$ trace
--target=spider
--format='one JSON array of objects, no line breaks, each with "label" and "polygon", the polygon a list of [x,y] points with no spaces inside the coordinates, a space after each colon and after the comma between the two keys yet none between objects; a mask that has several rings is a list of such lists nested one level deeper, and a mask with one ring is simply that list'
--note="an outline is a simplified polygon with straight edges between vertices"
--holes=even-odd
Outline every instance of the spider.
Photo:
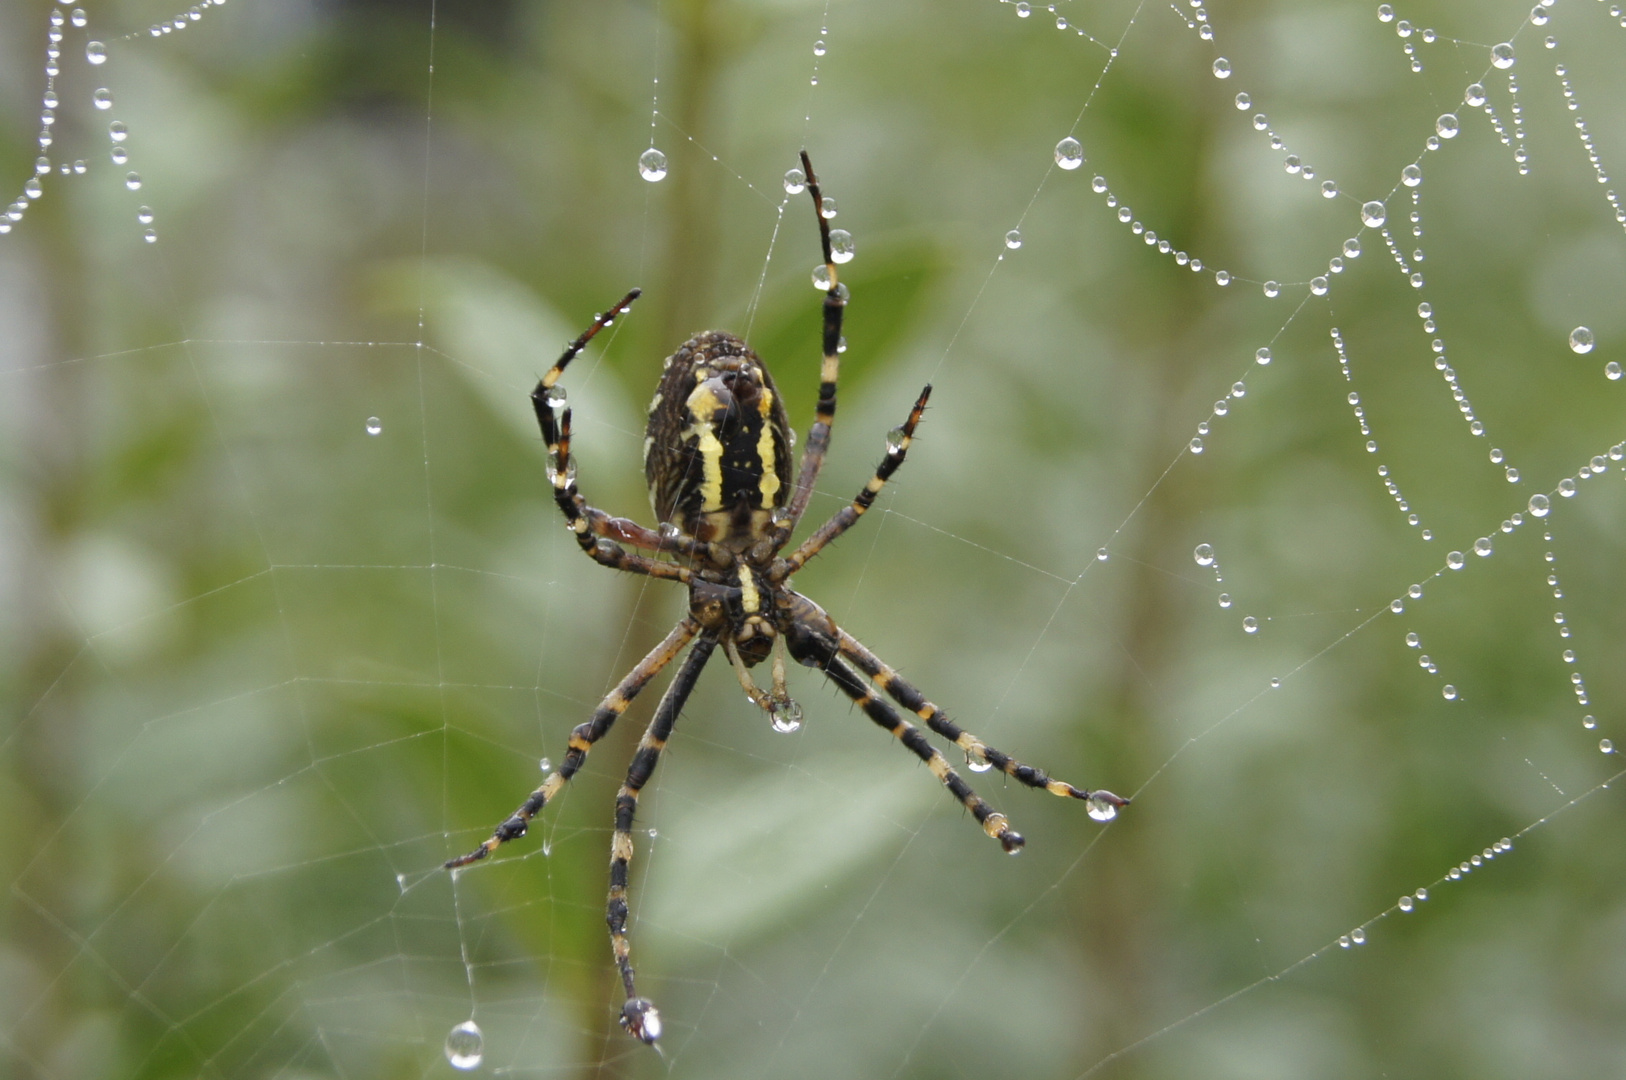
[{"label": "spider", "polygon": [[[964,753],[973,772],[997,768],[1023,784],[1089,803],[1090,817],[1109,821],[1128,800],[1104,790],[1082,790],[1006,755],[965,731],[812,601],[791,589],[789,577],[863,516],[904,459],[933,388],[924,387],[903,425],[888,436],[886,454],[865,488],[786,556],[780,555],[804,513],[828,449],[834,416],[846,287],[839,283],[819,184],[805,150],[800,159],[818,219],[824,261],[823,356],[816,417],[793,482],[787,412],[764,363],[740,338],[721,330],[698,334],[667,358],[649,416],[644,449],[645,473],[660,526],[656,531],[595,508],[578,492],[571,453],[571,415],[556,384],[571,361],[641,295],[635,288],[572,342],[531,393],[547,452],[554,499],[583,552],[602,566],[681,583],[689,589],[689,610],[670,633],[603,699],[589,720],[572,729],[563,763],[478,848],[445,864],[446,869],[466,867],[527,832],[529,822],[559,793],[638,693],[693,643],[655,711],[617,795],[606,915],[614,957],[627,994],[619,1022],[633,1037],[653,1046],[663,1031],[658,1010],[636,991],[626,931],[628,870],[633,853],[632,826],[639,797],[704,666],[720,644],[746,693],[782,731],[795,728],[802,712],[786,691],[784,654],[821,671],[871,719],[916,755],[1008,854],[1019,852],[1025,840],[969,786],[922,734],[876,692],[883,692]],[[760,688],[749,669],[772,657],[770,689]],[[673,557],[669,562],[631,551],[628,547]]]}]

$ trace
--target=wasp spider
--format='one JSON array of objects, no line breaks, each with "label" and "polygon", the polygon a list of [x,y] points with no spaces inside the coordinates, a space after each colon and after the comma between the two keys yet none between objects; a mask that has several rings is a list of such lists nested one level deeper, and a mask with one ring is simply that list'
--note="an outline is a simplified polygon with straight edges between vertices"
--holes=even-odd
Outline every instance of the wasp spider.
[{"label": "wasp spider", "polygon": [[[939,752],[877,692],[882,692],[962,751],[973,771],[996,768],[1023,784],[1089,803],[1091,817],[1106,820],[1129,801],[1104,790],[1082,790],[1010,757],[964,730],[821,609],[790,587],[790,576],[863,516],[904,458],[932,390],[924,387],[903,425],[888,437],[886,456],[860,493],[787,555],[780,554],[806,510],[828,448],[836,404],[841,331],[848,290],[839,283],[819,185],[805,151],[801,162],[818,217],[827,280],[823,308],[823,356],[816,418],[793,478],[787,412],[764,363],[740,338],[723,331],[702,332],[667,359],[649,415],[644,454],[646,476],[660,526],[656,531],[594,508],[578,491],[571,454],[571,412],[556,385],[568,364],[640,295],[636,289],[595,320],[542,378],[531,396],[544,438],[554,498],[584,553],[606,567],[679,582],[689,589],[689,613],[601,702],[590,719],[572,730],[563,763],[478,848],[445,864],[449,870],[469,865],[527,832],[528,823],[558,794],[640,691],[690,646],[638,747],[616,800],[607,918],[615,960],[628,995],[619,1022],[633,1036],[652,1045],[661,1035],[661,1020],[651,1001],[637,995],[626,934],[628,869],[633,850],[631,831],[638,799],[704,666],[720,644],[747,695],[787,731],[799,722],[800,709],[785,689],[785,654],[822,672],[869,717],[918,757],[1007,853],[1019,852],[1024,838],[979,796]],[[759,687],[749,669],[772,657],[770,688]]]}]

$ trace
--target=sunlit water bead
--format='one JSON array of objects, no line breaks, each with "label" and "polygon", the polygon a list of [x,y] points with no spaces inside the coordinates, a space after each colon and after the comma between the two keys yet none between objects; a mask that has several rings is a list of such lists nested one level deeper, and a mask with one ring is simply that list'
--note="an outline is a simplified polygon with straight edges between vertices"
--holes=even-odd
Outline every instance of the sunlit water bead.
[{"label": "sunlit water bead", "polygon": [[[1364,225],[1374,228],[1379,228],[1383,226],[1386,220],[1386,207],[1382,202],[1374,200],[1363,204],[1360,211],[1361,219]],[[1348,253],[1346,244],[1346,255]]]},{"label": "sunlit water bead", "polygon": [[659,182],[667,176],[668,166],[666,155],[655,147],[650,147],[640,154],[638,161],[639,174],[648,182]]},{"label": "sunlit water bead", "polygon": [[1568,341],[1570,349],[1577,354],[1585,354],[1591,352],[1595,345],[1595,335],[1587,326],[1577,326],[1569,334]]},{"label": "sunlit water bead", "polygon": [[1224,57],[1219,57],[1213,61],[1211,69],[1213,74],[1216,79],[1228,79],[1233,71],[1229,60]]},{"label": "sunlit water bead", "polygon": [[842,229],[834,229],[830,231],[831,254],[831,260],[838,264],[844,264],[853,260],[856,254],[854,241],[850,232]]},{"label": "sunlit water bead", "polygon": [[1610,361],[1605,366],[1605,374],[1608,379],[1612,381],[1619,381],[1623,375],[1623,369],[1619,362],[1615,361]]},{"label": "sunlit water bead", "polygon": [[787,194],[793,195],[802,193],[806,186],[806,175],[800,168],[791,168],[785,173],[783,179],[783,187]]},{"label": "sunlit water bead", "polygon": [[1550,513],[1550,498],[1544,494],[1538,493],[1531,496],[1527,507],[1532,516],[1539,518],[1545,518]]},{"label": "sunlit water bead", "polygon": [[1012,229],[1005,234],[1004,240],[1006,248],[1014,250],[1020,248],[1023,242],[1020,230]]},{"label": "sunlit water bead", "polygon": [[380,418],[376,416],[369,416],[365,423],[365,431],[370,436],[377,436],[381,434],[382,430],[382,423]]},{"label": "sunlit water bead", "polygon": [[94,90],[92,97],[92,101],[95,108],[99,110],[106,110],[111,108],[113,104],[113,95],[110,89],[104,87]]},{"label": "sunlit water bead", "polygon": [[780,733],[793,733],[801,727],[803,714],[802,706],[792,700],[771,702],[770,712],[771,726],[774,731]]},{"label": "sunlit water bead", "polygon": [[1465,557],[1462,551],[1452,551],[1447,554],[1446,561],[1447,568],[1453,570],[1461,570],[1465,565]]},{"label": "sunlit water bead", "polygon": [[93,65],[100,65],[106,62],[107,57],[105,44],[100,41],[93,40],[87,42],[85,51],[87,62]]},{"label": "sunlit water bead", "polygon": [[1056,145],[1054,151],[1054,159],[1058,167],[1070,171],[1078,169],[1083,163],[1085,159],[1082,144],[1076,139],[1070,136],[1059,141]]},{"label": "sunlit water bead", "polygon": [[447,1035],[444,1045],[444,1052],[447,1060],[454,1068],[464,1071],[473,1070],[481,1065],[483,1058],[483,1033],[476,1022],[471,1019],[455,1025]]},{"label": "sunlit water bead", "polygon": [[1515,63],[1515,51],[1513,45],[1507,41],[1493,46],[1490,51],[1492,66],[1504,70],[1513,67]]},{"label": "sunlit water bead", "polygon": [[1451,139],[1456,137],[1460,130],[1459,119],[1454,113],[1445,113],[1437,118],[1435,124],[1435,130],[1438,136],[1443,139]]},{"label": "sunlit water bead", "polygon": [[1240,111],[1246,111],[1252,104],[1250,95],[1245,92],[1239,92],[1235,98],[1235,107]]},{"label": "sunlit water bead", "polygon": [[1243,617],[1242,624],[1244,632],[1251,635],[1256,634],[1259,629],[1259,624],[1257,619],[1251,615]]},{"label": "sunlit water bead", "polygon": [[1108,791],[1095,791],[1086,800],[1086,813],[1094,820],[1101,822],[1111,821],[1118,815],[1119,798]]}]

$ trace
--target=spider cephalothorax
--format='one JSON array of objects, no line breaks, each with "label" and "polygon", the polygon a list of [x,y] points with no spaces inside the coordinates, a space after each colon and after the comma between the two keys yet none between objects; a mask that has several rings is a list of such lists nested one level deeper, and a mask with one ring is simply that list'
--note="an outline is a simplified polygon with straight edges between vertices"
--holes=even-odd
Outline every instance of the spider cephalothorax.
[{"label": "spider cephalothorax", "polygon": [[[636,993],[626,932],[628,867],[633,853],[632,828],[637,800],[701,671],[720,643],[746,694],[786,732],[799,726],[801,711],[786,689],[785,655],[822,672],[868,716],[916,754],[1006,852],[1016,853],[1025,842],[1002,815],[983,801],[924,735],[881,697],[891,698],[964,753],[973,772],[996,768],[1025,785],[1088,802],[1090,817],[1108,821],[1127,800],[1106,791],[1079,789],[1009,757],[964,730],[810,600],[790,588],[789,576],[864,515],[906,454],[931,394],[924,388],[904,424],[888,436],[886,456],[858,495],[787,555],[780,555],[805,511],[828,447],[835,410],[845,286],[839,284],[820,188],[805,151],[801,157],[808,189],[818,210],[827,286],[823,307],[823,360],[815,421],[793,478],[787,414],[766,367],[741,339],[720,330],[696,335],[666,360],[650,413],[644,449],[645,470],[660,528],[653,530],[590,506],[577,489],[571,449],[571,415],[556,384],[568,364],[640,294],[636,289],[595,320],[541,379],[531,397],[549,453],[548,473],[556,502],[584,553],[605,566],[683,583],[689,590],[689,613],[601,702],[590,719],[572,730],[563,763],[478,848],[445,864],[450,870],[468,865],[526,833],[530,820],[558,794],[638,693],[693,642],[641,741],[617,798],[607,914],[614,955],[628,996],[619,1020],[629,1033],[652,1045],[661,1035],[661,1019],[651,1003]],[[760,689],[748,670],[773,657],[771,689]]]}]

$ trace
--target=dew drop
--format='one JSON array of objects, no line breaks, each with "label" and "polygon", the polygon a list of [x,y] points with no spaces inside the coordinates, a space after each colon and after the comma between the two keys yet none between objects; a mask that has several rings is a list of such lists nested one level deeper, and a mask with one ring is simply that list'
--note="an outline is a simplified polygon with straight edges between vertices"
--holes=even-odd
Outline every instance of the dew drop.
[{"label": "dew drop", "polygon": [[113,101],[113,95],[110,89],[103,87],[95,90],[92,97],[94,107],[100,110],[105,110],[111,108]]},{"label": "dew drop", "polygon": [[1230,392],[1232,397],[1240,399],[1246,395],[1246,387],[1244,382],[1238,381],[1232,385]]},{"label": "dew drop", "polygon": [[1329,282],[1327,277],[1323,276],[1316,276],[1311,279],[1310,284],[1311,294],[1318,296],[1324,296],[1329,290]]},{"label": "dew drop", "polygon": [[1055,145],[1054,158],[1058,167],[1069,171],[1078,169],[1084,161],[1084,154],[1082,145],[1078,140],[1069,136],[1061,140]]},{"label": "dew drop", "polygon": [[1435,123],[1435,130],[1441,139],[1453,139],[1459,133],[1460,127],[1457,115],[1450,113],[1446,113],[1438,117]]},{"label": "dew drop", "polygon": [[838,207],[835,199],[828,196],[822,198],[819,209],[820,216],[828,221],[838,216]]},{"label": "dew drop", "polygon": [[376,436],[382,433],[382,424],[380,418],[375,416],[367,417],[365,424],[366,433],[370,436]]},{"label": "dew drop", "polygon": [[25,182],[23,192],[26,197],[30,199],[39,199],[43,193],[43,187],[37,177],[31,177]]},{"label": "dew drop", "polygon": [[1363,945],[1366,941],[1366,934],[1363,928],[1355,928],[1350,935],[1350,939],[1354,945]]},{"label": "dew drop", "polygon": [[826,55],[827,49],[826,43],[823,39],[815,40],[813,48],[814,55],[820,57]]},{"label": "dew drop", "polygon": [[1600,753],[1609,754],[1613,753],[1613,745],[1611,739],[1605,738],[1600,740],[1599,745]]},{"label": "dew drop", "polygon": [[1214,60],[1212,66],[1212,71],[1215,78],[1223,80],[1229,78],[1231,74],[1231,65],[1228,59],[1221,57]]},{"label": "dew drop", "polygon": [[785,173],[783,179],[784,190],[791,195],[799,194],[805,190],[806,184],[806,176],[800,168],[792,168]]},{"label": "dew drop", "polygon": [[1458,696],[1457,689],[1452,684],[1447,684],[1442,689],[1442,695],[1445,700],[1452,701],[1456,700]]},{"label": "dew drop", "polygon": [[1229,285],[1232,279],[1231,274],[1227,271],[1223,270],[1215,271],[1215,280],[1218,285],[1223,287]]},{"label": "dew drop", "polygon": [[553,769],[553,765],[551,761],[548,757],[542,757],[539,762],[539,771],[544,774],[550,773]]},{"label": "dew drop", "polygon": [[1227,609],[1231,607],[1233,602],[1232,597],[1227,593],[1221,593],[1218,598],[1218,605],[1223,609]]},{"label": "dew drop", "polygon": [[127,125],[123,122],[114,120],[109,125],[109,137],[111,142],[118,143],[123,143],[128,137]]},{"label": "dew drop", "polygon": [[1413,648],[1420,648],[1420,638],[1418,634],[1414,632],[1408,632],[1405,637],[1405,642],[1408,647]]},{"label": "dew drop", "polygon": [[[1386,222],[1386,208],[1382,202],[1374,200],[1365,203],[1361,208],[1361,218],[1364,224],[1374,228],[1380,227]],[[1346,255],[1348,253],[1346,244]]]},{"label": "dew drop", "polygon": [[855,246],[851,233],[842,229],[835,229],[830,231],[831,257],[835,263],[842,264],[852,261],[855,256]]},{"label": "dew drop", "polygon": [[1235,98],[1235,105],[1238,110],[1244,111],[1251,107],[1251,96],[1245,92],[1239,92]]},{"label": "dew drop", "polygon": [[1278,677],[1271,677],[1269,680],[1269,686],[1273,689],[1279,689],[1282,684],[1282,680]]},{"label": "dew drop", "polygon": [[1558,493],[1561,497],[1568,498],[1573,497],[1576,492],[1576,486],[1575,481],[1571,478],[1567,477],[1560,480],[1557,486]]},{"label": "dew drop", "polygon": [[1421,168],[1414,163],[1405,166],[1402,171],[1402,185],[1409,187],[1418,187],[1421,183],[1423,178]]},{"label": "dew drop", "polygon": [[444,1051],[447,1060],[454,1068],[465,1071],[475,1069],[481,1064],[483,1057],[483,1034],[475,1021],[470,1019],[453,1027],[446,1037]]},{"label": "dew drop", "polygon": [[1188,444],[1189,451],[1193,454],[1199,455],[1203,453],[1205,449],[1204,443],[1200,437],[1193,437]]},{"label": "dew drop", "polygon": [[1275,281],[1266,281],[1262,286],[1264,294],[1267,298],[1275,298],[1280,295],[1281,287],[1279,283]]},{"label": "dew drop", "polygon": [[1201,566],[1212,566],[1215,560],[1212,546],[1207,543],[1201,543],[1194,548],[1194,558],[1197,564]]},{"label": "dew drop", "polygon": [[1474,552],[1477,556],[1484,557],[1490,556],[1493,552],[1493,548],[1492,541],[1487,537],[1482,537],[1474,541],[1473,548]]},{"label": "dew drop", "polygon": [[1110,792],[1099,790],[1090,794],[1086,801],[1087,805],[1086,811],[1089,817],[1099,822],[1106,822],[1115,819],[1122,800]]},{"label": "dew drop", "polygon": [[1020,18],[1028,18],[1031,13],[1030,5],[1024,0],[1022,0],[1015,5],[1016,14]]},{"label": "dew drop", "polygon": [[1262,347],[1256,350],[1255,356],[1256,362],[1260,365],[1269,365],[1272,359],[1272,355],[1269,347]]},{"label": "dew drop", "polygon": [[1411,912],[1414,907],[1414,898],[1408,894],[1400,897],[1397,905],[1402,912]]},{"label": "dew drop", "polygon": [[638,159],[638,167],[640,175],[648,182],[657,182],[667,177],[668,165],[666,155],[654,147],[650,147],[641,154]]},{"label": "dew drop", "polygon": [[966,764],[968,769],[975,773],[984,773],[992,769],[993,765],[980,749],[966,752]]},{"label": "dew drop", "polygon": [[1335,198],[1338,194],[1338,188],[1336,182],[1331,180],[1324,180],[1321,185],[1321,192],[1324,198],[1330,199]]},{"label": "dew drop", "polygon": [[1550,513],[1550,500],[1547,495],[1538,493],[1532,496],[1528,503],[1528,510],[1534,517],[1543,518]]},{"label": "dew drop", "polygon": [[106,62],[106,48],[103,42],[93,40],[86,43],[86,59],[92,65],[100,65]]},{"label": "dew drop", "polygon": [[1008,249],[1019,249],[1022,245],[1022,237],[1020,231],[1014,229],[1007,232],[1004,237],[1005,245]]},{"label": "dew drop", "polygon": [[1338,941],[1339,947],[1347,950],[1353,945],[1349,935],[1342,935]]},{"label": "dew drop", "polygon": [[1351,259],[1360,257],[1361,251],[1361,246],[1357,238],[1349,238],[1344,241],[1342,248],[1344,256]]},{"label": "dew drop", "polygon": [[1568,340],[1570,349],[1577,354],[1589,353],[1595,345],[1595,337],[1592,331],[1586,326],[1577,326],[1570,332]]},{"label": "dew drop", "polygon": [[140,175],[136,172],[132,171],[127,174],[125,180],[125,186],[130,190],[134,191],[140,189],[142,185],[142,181]]},{"label": "dew drop", "polygon": [[1491,50],[1491,62],[1494,67],[1505,70],[1515,65],[1515,53],[1513,45],[1507,41],[1493,46]]},{"label": "dew drop", "polygon": [[1098,549],[1096,556],[1097,560],[1103,562],[1107,561],[1110,556],[1108,549],[1104,547]]},{"label": "dew drop", "polygon": [[1452,570],[1459,570],[1463,568],[1465,564],[1465,559],[1464,554],[1460,551],[1453,551],[1447,554],[1446,561],[1447,567]]},{"label": "dew drop", "polygon": [[908,437],[902,427],[895,427],[888,432],[885,438],[886,449],[889,454],[898,454],[904,450]]},{"label": "dew drop", "polygon": [[797,702],[790,700],[774,702],[770,710],[771,726],[774,731],[780,733],[790,733],[799,729],[802,723],[803,709]]},{"label": "dew drop", "polygon": [[1465,91],[1465,103],[1472,107],[1478,108],[1484,106],[1487,100],[1486,88],[1481,84],[1476,82],[1469,85]]},{"label": "dew drop", "polygon": [[829,267],[822,262],[814,266],[811,275],[814,287],[821,291],[828,291],[830,286]]},{"label": "dew drop", "polygon": [[1606,364],[1605,369],[1606,378],[1612,381],[1618,381],[1622,378],[1623,372],[1622,368],[1619,362],[1615,361],[1611,361]]},{"label": "dew drop", "polygon": [[1245,616],[1242,622],[1245,633],[1250,634],[1257,634],[1259,627],[1258,621],[1254,616]]}]

